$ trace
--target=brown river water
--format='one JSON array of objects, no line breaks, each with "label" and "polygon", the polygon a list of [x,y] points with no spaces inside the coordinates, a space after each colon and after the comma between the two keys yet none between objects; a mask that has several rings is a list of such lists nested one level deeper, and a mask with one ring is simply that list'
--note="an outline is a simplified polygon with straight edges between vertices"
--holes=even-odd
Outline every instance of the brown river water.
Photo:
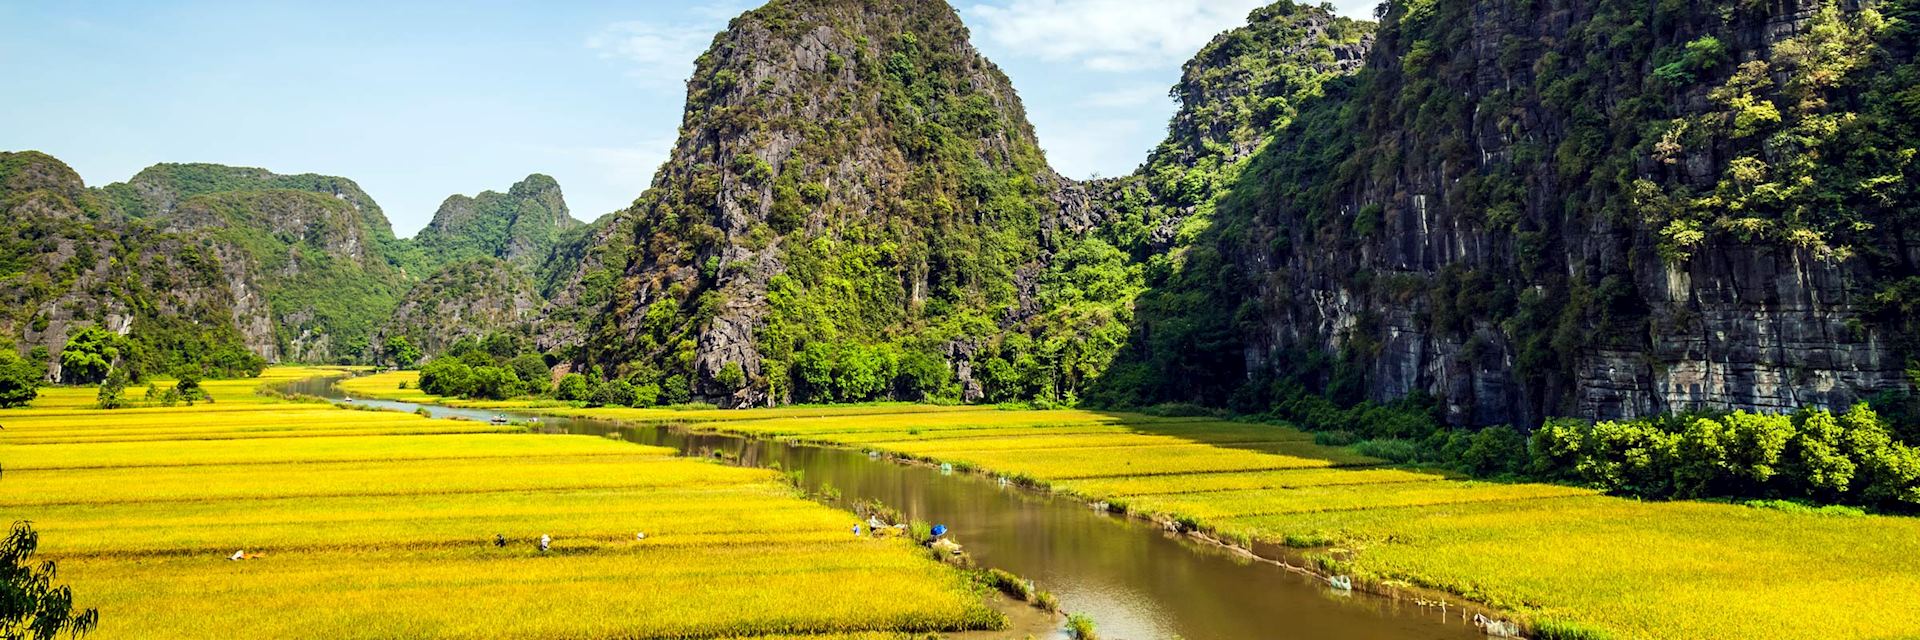
[{"label": "brown river water", "polygon": [[[1485,639],[1457,608],[1442,610],[1373,595],[1333,590],[1324,580],[1248,558],[1244,554],[1166,531],[1153,524],[1092,509],[1083,502],[1013,486],[979,474],[948,473],[926,466],[898,464],[855,451],[684,431],[678,428],[428,406],[434,416],[484,420],[499,414],[518,421],[537,417],[546,431],[601,435],[616,434],[630,442],[674,448],[692,456],[720,452],[744,465],[804,471],[803,481],[813,489],[830,485],[848,502],[875,498],[910,518],[945,525],[979,566],[1002,569],[1028,579],[1059,597],[1063,610],[1090,615],[1102,640],[1228,640],[1251,639],[1407,640]],[[286,390],[334,399],[344,397],[329,379],[290,384]],[[356,404],[408,411],[421,407],[410,403],[355,399]],[[1064,631],[1055,629],[1052,638],[1067,638]]]}]

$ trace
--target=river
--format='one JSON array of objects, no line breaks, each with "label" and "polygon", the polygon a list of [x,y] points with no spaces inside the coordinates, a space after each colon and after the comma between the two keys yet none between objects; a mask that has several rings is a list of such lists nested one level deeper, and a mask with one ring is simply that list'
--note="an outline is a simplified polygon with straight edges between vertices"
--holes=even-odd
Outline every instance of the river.
[{"label": "river", "polygon": [[[832,486],[849,502],[874,498],[914,519],[943,524],[980,566],[1002,569],[1031,580],[1059,597],[1063,610],[1091,615],[1103,640],[1232,640],[1249,639],[1418,640],[1485,639],[1456,609],[1442,610],[1382,597],[1334,590],[1320,579],[1247,558],[1243,554],[1168,532],[1142,521],[1091,509],[1079,501],[1009,485],[978,474],[947,473],[925,466],[896,464],[854,451],[688,431],[676,428],[426,405],[432,416],[485,420],[497,414],[516,420],[539,419],[543,431],[616,436],[634,443],[675,448],[690,456],[722,452],[744,465],[799,470],[810,489]],[[286,390],[338,400],[345,398],[330,378],[293,383]],[[413,403],[355,399],[355,404],[405,411],[424,408]]]}]

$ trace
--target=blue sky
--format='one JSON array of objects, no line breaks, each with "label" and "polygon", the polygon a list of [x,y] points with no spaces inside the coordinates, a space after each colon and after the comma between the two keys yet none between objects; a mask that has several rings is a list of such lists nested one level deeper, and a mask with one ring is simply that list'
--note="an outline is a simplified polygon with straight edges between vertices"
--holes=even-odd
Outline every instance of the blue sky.
[{"label": "blue sky", "polygon": [[[161,2],[0,0],[0,72],[9,89],[0,103],[0,150],[38,149],[66,160],[93,186],[119,181],[156,162],[212,162],[352,177],[381,204],[402,236],[418,230],[448,194],[504,189],[531,172],[549,173],[560,181],[574,216],[587,221],[624,206],[644,190],[677,133],[690,64],[731,17],[757,3],[729,2],[463,0],[456,2]],[[955,0],[979,47],[1014,79],[1054,167],[1071,177],[1128,173],[1161,138],[1175,104],[1166,96],[1182,62],[1217,32],[1238,25],[1261,0]],[[1371,13],[1372,1],[1342,0],[1341,12],[1361,18]]]}]

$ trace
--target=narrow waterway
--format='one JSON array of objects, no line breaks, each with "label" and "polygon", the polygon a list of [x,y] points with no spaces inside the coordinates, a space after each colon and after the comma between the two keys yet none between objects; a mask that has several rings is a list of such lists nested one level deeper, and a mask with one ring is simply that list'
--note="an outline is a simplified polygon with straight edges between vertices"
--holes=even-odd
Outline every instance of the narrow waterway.
[{"label": "narrow waterway", "polygon": [[[1485,638],[1455,609],[1447,611],[1374,596],[1332,590],[1325,582],[1162,530],[1145,522],[1095,511],[1083,503],[999,483],[987,477],[873,459],[859,452],[597,420],[424,406],[434,416],[485,420],[497,414],[517,420],[539,419],[544,431],[617,436],[631,442],[675,448],[691,456],[722,452],[744,465],[804,471],[804,482],[815,489],[831,485],[847,502],[875,498],[909,517],[945,525],[981,566],[999,568],[1027,578],[1059,597],[1064,610],[1091,615],[1102,637],[1109,640],[1229,640],[1252,639],[1424,640]],[[287,390],[339,400],[344,397],[330,379],[291,384]],[[356,404],[407,411],[423,408],[412,403],[355,399]]]}]

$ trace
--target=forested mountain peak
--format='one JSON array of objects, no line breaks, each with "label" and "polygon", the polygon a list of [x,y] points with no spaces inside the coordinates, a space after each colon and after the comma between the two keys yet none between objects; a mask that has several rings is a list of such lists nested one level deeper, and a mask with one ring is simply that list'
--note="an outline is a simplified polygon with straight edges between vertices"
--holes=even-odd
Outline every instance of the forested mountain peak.
[{"label": "forested mountain peak", "polygon": [[506,193],[485,190],[476,196],[454,195],[447,198],[436,212],[431,222],[413,239],[436,263],[480,257],[492,257],[532,265],[544,259],[560,233],[582,224],[570,216],[559,183],[551,177],[543,174],[533,174],[512,186]]},{"label": "forested mountain peak", "polygon": [[351,179],[315,174],[282,175],[261,168],[232,166],[207,163],[160,163],[144,169],[126,182],[107,185],[102,190],[121,213],[133,217],[142,217],[171,212],[180,202],[198,195],[269,190],[290,190],[312,192],[335,198],[351,206],[361,218],[363,227],[376,236],[392,237],[391,225],[379,205]]},{"label": "forested mountain peak", "polygon": [[58,196],[72,202],[78,202],[87,198],[86,188],[82,179],[72,168],[56,158],[38,151],[22,151],[18,152],[0,152],[0,188],[11,198],[23,197],[40,192]]},{"label": "forested mountain peak", "polygon": [[[601,252],[555,297],[586,325],[577,356],[639,381],[734,404],[805,399],[852,399],[946,393],[954,378],[940,370],[955,341],[989,335],[1016,316],[1040,269],[1039,227],[1057,178],[1047,167],[1007,77],[973,50],[957,14],[943,2],[891,3],[815,0],[772,3],[736,18],[697,61],[679,140],[649,190],[600,235]],[[859,361],[879,367],[853,384],[836,383],[834,375]],[[924,379],[908,385],[900,370],[921,370]]]},{"label": "forested mountain peak", "polygon": [[[497,255],[518,258],[511,275],[494,274],[489,282],[513,282],[511,299],[520,309],[539,306],[525,297],[535,266],[549,261],[548,254],[557,234],[580,224],[567,217],[557,182],[536,173],[504,194],[489,192],[468,200],[485,214],[508,213],[496,223],[447,224],[432,246],[395,238],[379,205],[350,179],[312,174],[284,175],[262,169],[211,164],[158,164],[124,182],[90,190],[69,166],[41,152],[0,154],[0,204],[20,228],[0,250],[0,275],[12,286],[2,323],[18,350],[48,364],[50,377],[63,378],[56,354],[71,334],[96,326],[127,338],[127,364],[151,370],[193,367],[219,372],[245,370],[260,361],[345,362],[370,361],[379,355],[373,340],[377,330],[406,332],[405,321],[425,321],[418,313],[390,317],[419,278],[450,262]],[[435,305],[432,294],[462,287],[436,285],[416,293],[414,307]]]}]

